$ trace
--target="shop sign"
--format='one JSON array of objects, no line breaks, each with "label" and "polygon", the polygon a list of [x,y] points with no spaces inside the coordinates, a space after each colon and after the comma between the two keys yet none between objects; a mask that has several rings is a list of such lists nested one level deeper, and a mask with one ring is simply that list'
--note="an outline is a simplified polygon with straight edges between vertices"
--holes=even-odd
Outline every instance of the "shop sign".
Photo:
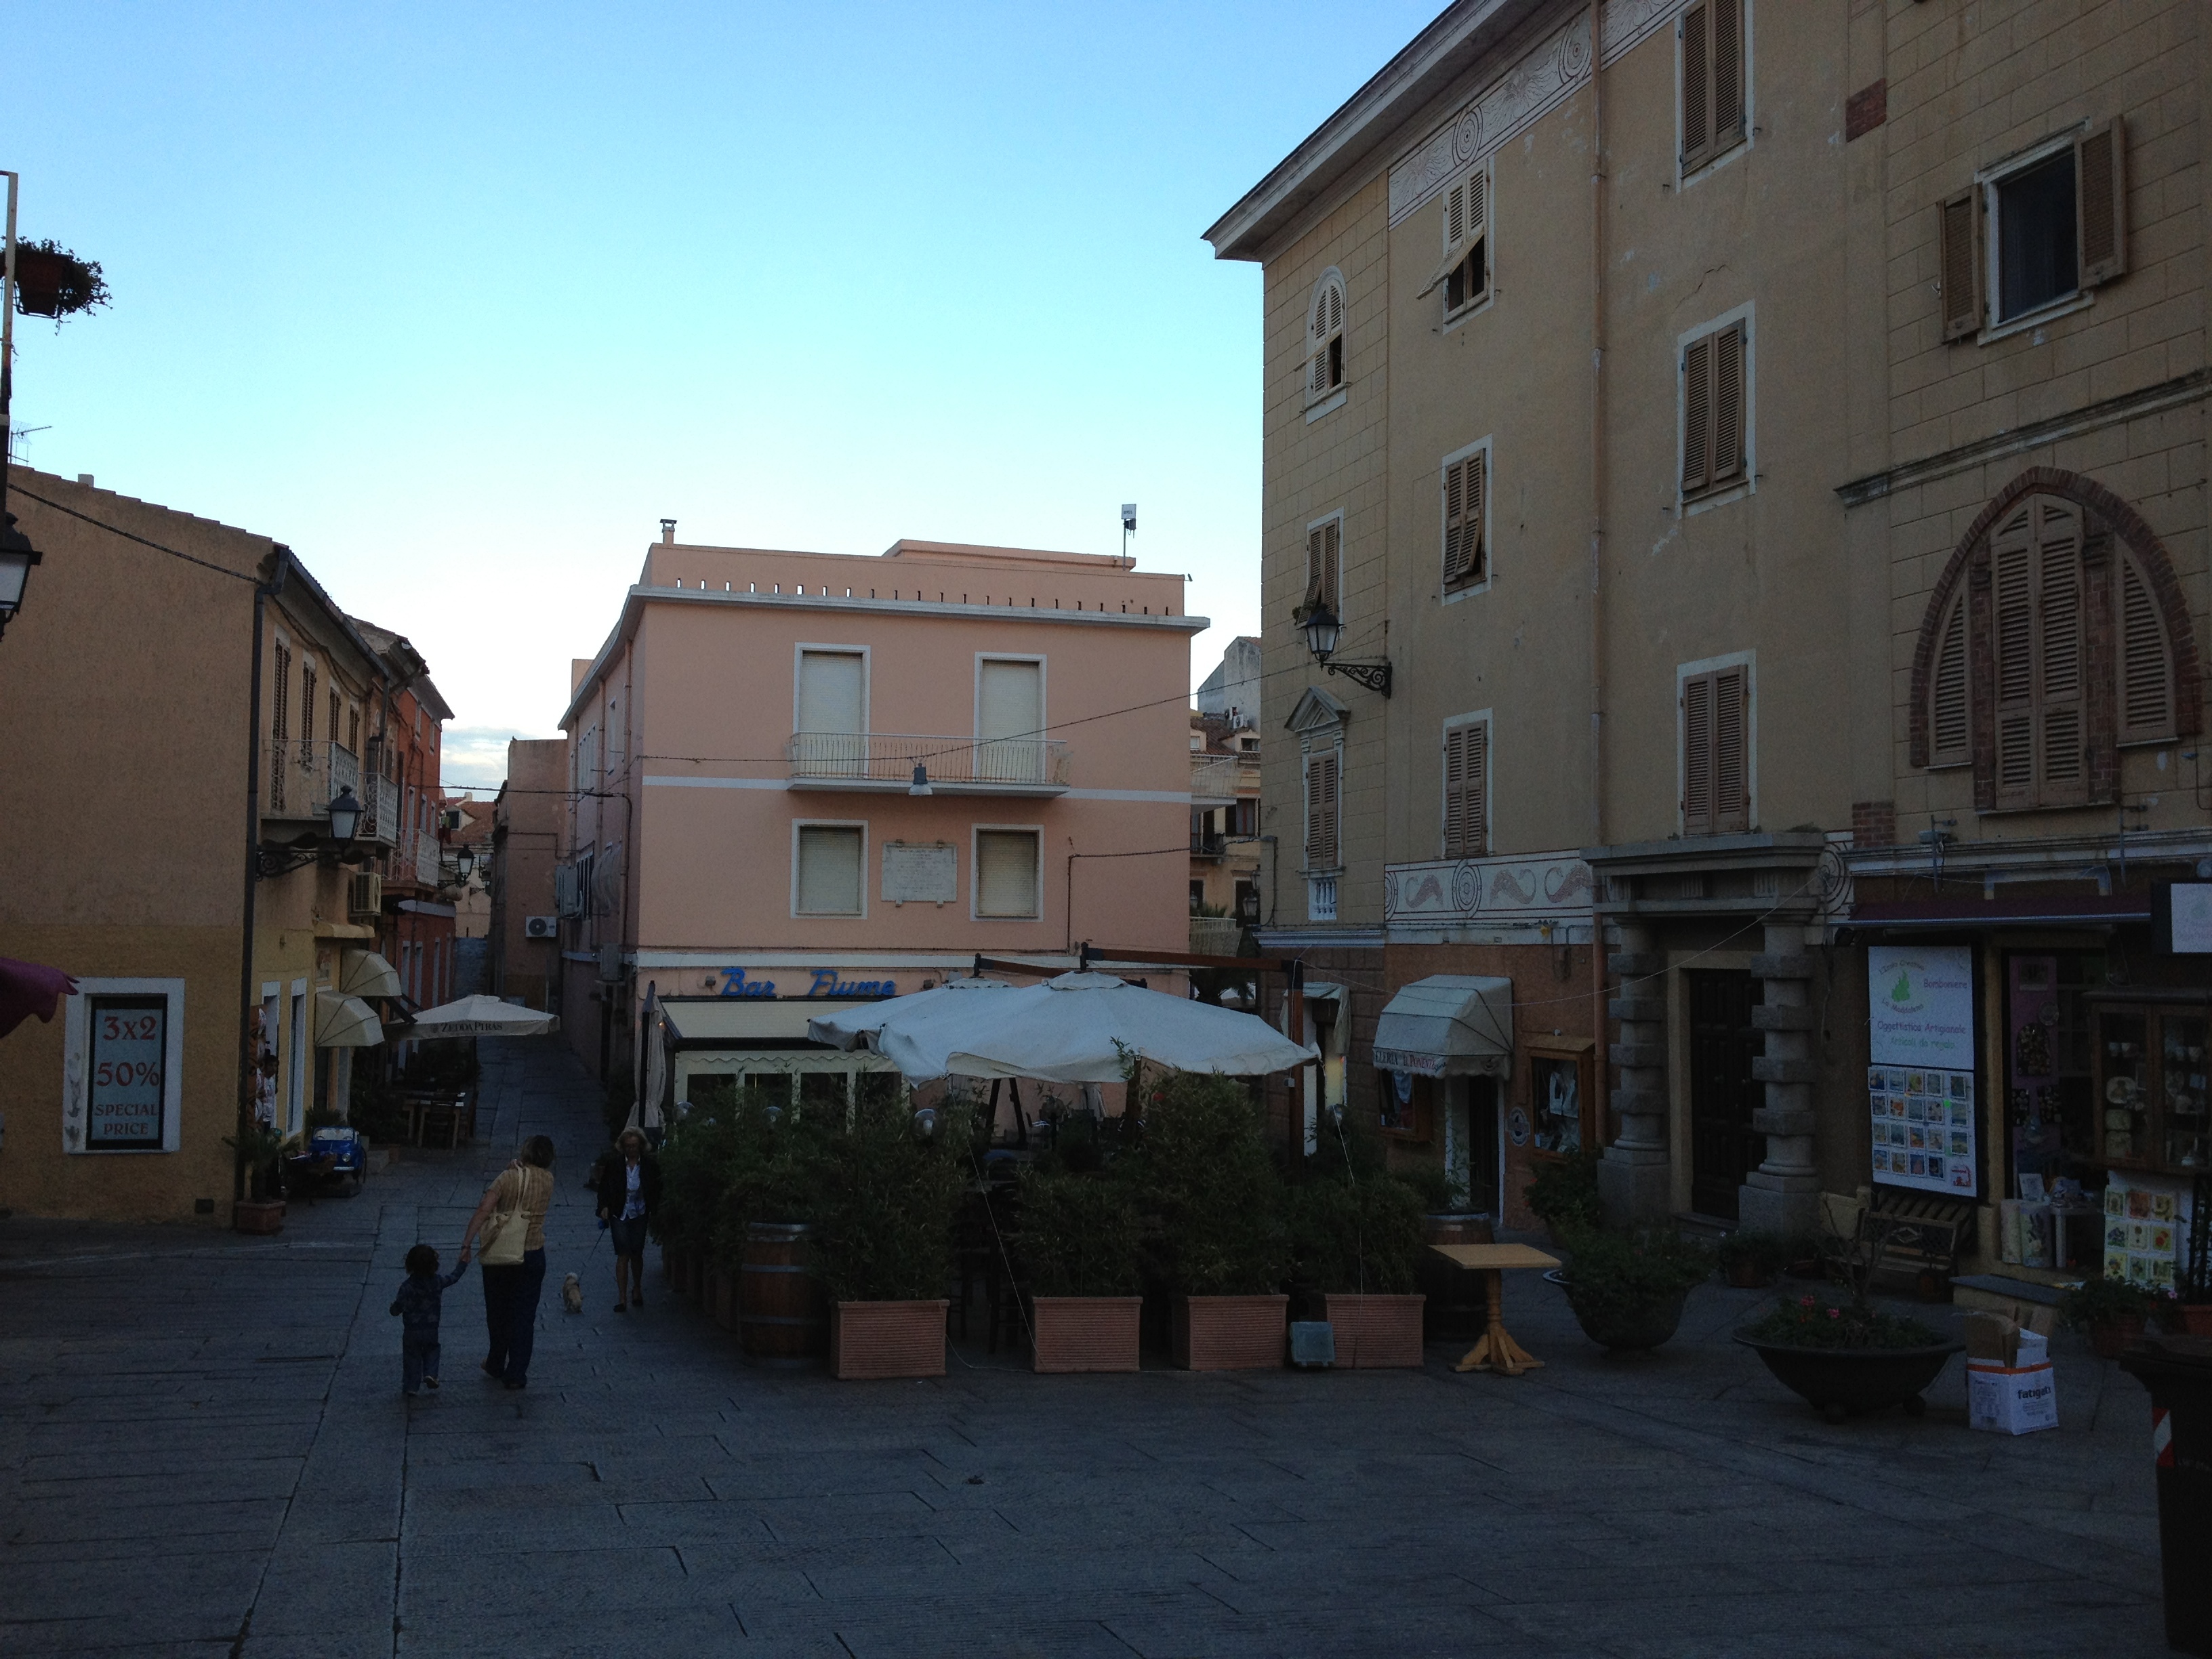
[{"label": "shop sign", "polygon": [[1868,1073],[1872,1173],[1875,1182],[1970,1198],[1978,1194],[1972,951],[1965,946],[1873,946],[1869,948],[1870,1066]]},{"label": "shop sign", "polygon": [[92,1002],[86,1146],[94,1150],[159,1150],[163,1146],[165,1091],[163,1070],[167,1048],[167,1003],[165,997],[155,995],[96,997]]},{"label": "shop sign", "polygon": [[[837,969],[807,969],[811,981],[797,1000],[888,998],[899,994],[896,981],[888,979],[844,980]],[[744,969],[732,966],[722,970],[725,978],[719,996],[737,999],[774,999],[778,995],[776,983],[771,980],[746,978]]]},{"label": "shop sign", "polygon": [[2212,883],[2181,883],[2162,884],[2157,890],[2154,908],[2154,928],[2162,948],[2173,954],[2212,954]]}]

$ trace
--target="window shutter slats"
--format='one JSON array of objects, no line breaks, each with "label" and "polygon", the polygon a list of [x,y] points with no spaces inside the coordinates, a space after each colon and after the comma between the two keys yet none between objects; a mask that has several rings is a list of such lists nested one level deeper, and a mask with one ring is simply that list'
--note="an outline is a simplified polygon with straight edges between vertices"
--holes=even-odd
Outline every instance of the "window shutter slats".
[{"label": "window shutter slats", "polygon": [[2039,800],[2049,805],[2081,800],[2086,781],[2083,611],[2081,522],[2075,510],[2054,500],[2039,500],[2033,504],[2029,520],[2035,537],[2033,574],[2037,589],[2036,647],[2039,669],[2035,687],[2040,775]]},{"label": "window shutter slats", "polygon": [[2082,135],[2075,144],[2077,234],[2081,286],[2087,289],[2124,274],[2127,268],[2125,136],[2124,118],[2117,117]]},{"label": "window shutter slats", "polygon": [[1717,672],[1713,676],[1713,740],[1712,787],[1713,829],[1715,833],[1742,832],[1747,826],[1747,781],[1746,672],[1741,666]]},{"label": "window shutter slats", "polygon": [[2023,508],[1993,538],[1991,555],[1996,687],[1996,789],[1999,805],[2025,805],[2033,802],[2035,782],[2034,742],[2035,738],[2033,568],[2028,512]]},{"label": "window shutter slats", "polygon": [[1744,105],[1741,0],[1712,0],[1711,28],[1712,46],[1711,83],[1713,103],[1711,149],[1716,155],[1742,140],[1744,125]]},{"label": "window shutter slats", "polygon": [[1468,240],[1483,236],[1486,230],[1486,198],[1487,167],[1478,167],[1467,182],[1467,222],[1464,234]]},{"label": "window shutter slats", "polygon": [[1340,520],[1333,520],[1323,526],[1323,556],[1322,574],[1324,594],[1332,609],[1341,614]]},{"label": "window shutter slats", "polygon": [[1713,814],[1712,767],[1712,676],[1700,675],[1686,679],[1682,687],[1683,791],[1682,809],[1686,835],[1711,834]]},{"label": "window shutter slats", "polygon": [[1707,159],[1711,149],[1711,99],[1710,52],[1711,13],[1708,3],[1687,6],[1681,16],[1681,167],[1686,172]]},{"label": "window shutter slats", "polygon": [[1463,562],[1468,580],[1479,581],[1485,577],[1486,562],[1484,533],[1486,514],[1487,452],[1478,452],[1465,461],[1467,504],[1462,529]]},{"label": "window shutter slats", "polygon": [[1684,412],[1682,489],[1686,497],[1707,489],[1711,477],[1711,392],[1712,342],[1708,337],[1692,343],[1686,351],[1684,363]]},{"label": "window shutter slats", "polygon": [[1306,787],[1307,824],[1306,853],[1308,869],[1326,870],[1336,868],[1339,863],[1337,817],[1339,797],[1338,777],[1340,751],[1333,748],[1326,751],[1311,754],[1307,757]]},{"label": "window shutter slats", "polygon": [[1463,559],[1465,517],[1464,492],[1467,469],[1464,462],[1451,464],[1445,468],[1444,536],[1444,578],[1447,587],[1458,584],[1466,574]]},{"label": "window shutter slats", "polygon": [[1974,335],[1981,325],[1983,313],[1978,243],[1978,205],[1976,191],[1967,190],[1948,198],[1940,208],[1940,293],[1944,339],[1954,340]]},{"label": "window shutter slats", "polygon": [[1942,635],[1932,681],[1929,724],[1931,765],[1960,764],[1971,758],[1966,608],[1963,594],[1955,600]]},{"label": "window shutter slats", "polygon": [[1464,240],[1467,232],[1466,201],[1468,191],[1468,185],[1462,184],[1450,188],[1446,198],[1445,225],[1447,252]]},{"label": "window shutter slats", "polygon": [[2122,557],[2120,604],[2120,701],[2122,742],[2154,740],[2172,735],[2174,723],[2171,651],[2161,617],[2151,588],[2131,558]]},{"label": "window shutter slats", "polygon": [[1486,799],[1488,724],[1485,722],[1464,727],[1465,768],[1462,788],[1463,857],[1480,857],[1487,852],[1487,817]]},{"label": "window shutter slats", "polygon": [[1745,331],[1740,322],[1719,332],[1713,342],[1712,453],[1710,482],[1716,485],[1741,477],[1744,470]]},{"label": "window shutter slats", "polygon": [[1465,800],[1467,726],[1449,727],[1445,734],[1444,799],[1444,856],[1450,859],[1464,856],[1466,834]]}]

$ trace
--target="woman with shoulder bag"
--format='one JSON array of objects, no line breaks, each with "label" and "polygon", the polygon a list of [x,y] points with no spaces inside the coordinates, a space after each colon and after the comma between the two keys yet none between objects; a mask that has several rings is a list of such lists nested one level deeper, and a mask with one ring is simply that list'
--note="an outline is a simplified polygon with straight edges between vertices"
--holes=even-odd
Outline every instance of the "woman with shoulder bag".
[{"label": "woman with shoulder bag", "polygon": [[546,1271],[543,1224],[552,1196],[555,1149],[550,1138],[537,1134],[524,1143],[519,1158],[492,1182],[469,1222],[459,1256],[465,1266],[481,1232],[483,1241],[481,1260],[489,1348],[481,1369],[511,1389],[525,1389],[533,1346],[536,1316]]},{"label": "woman with shoulder bag", "polygon": [[613,1146],[602,1153],[589,1184],[598,1194],[598,1213],[611,1240],[618,1299],[613,1311],[623,1314],[632,1304],[643,1309],[644,1256],[649,1224],[659,1204],[660,1170],[641,1130],[626,1127]]}]

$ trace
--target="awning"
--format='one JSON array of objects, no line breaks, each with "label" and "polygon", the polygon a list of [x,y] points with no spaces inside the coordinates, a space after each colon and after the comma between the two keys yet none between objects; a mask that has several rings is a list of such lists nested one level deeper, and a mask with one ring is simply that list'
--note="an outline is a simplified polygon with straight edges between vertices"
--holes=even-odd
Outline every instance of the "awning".
[{"label": "awning", "polygon": [[346,995],[361,998],[398,998],[404,995],[401,976],[387,959],[374,951],[351,949],[342,951],[337,989]]},{"label": "awning", "polygon": [[1512,1044],[1511,981],[1505,978],[1437,975],[1404,986],[1381,1014],[1372,1047],[1373,1062],[1378,1068],[1431,1077],[1482,1075],[1503,1078],[1510,1073]]},{"label": "awning", "polygon": [[385,1038],[378,1017],[367,1003],[338,991],[319,988],[316,995],[316,1047],[331,1048],[378,1046]]},{"label": "awning", "polygon": [[1964,928],[1978,927],[2027,927],[2103,926],[2145,923],[2151,919],[2148,896],[2141,893],[2099,896],[2008,895],[1990,899],[1963,893],[1955,897],[1864,902],[1855,906],[1847,925],[1856,928]]}]

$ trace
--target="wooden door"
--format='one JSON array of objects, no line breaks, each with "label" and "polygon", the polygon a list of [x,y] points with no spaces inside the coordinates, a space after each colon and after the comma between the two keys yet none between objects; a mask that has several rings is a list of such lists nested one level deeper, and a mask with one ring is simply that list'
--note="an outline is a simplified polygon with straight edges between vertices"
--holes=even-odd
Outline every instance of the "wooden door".
[{"label": "wooden door", "polygon": [[1752,1028],[1751,1009],[1762,1000],[1763,983],[1740,970],[1690,970],[1686,973],[1689,995],[1690,1124],[1692,1209],[1700,1213],[1734,1220],[1738,1215],[1738,1188],[1765,1157],[1765,1137],[1752,1128],[1752,1115],[1763,1103],[1763,1086],[1751,1078],[1751,1061],[1763,1052],[1764,1035]]}]

